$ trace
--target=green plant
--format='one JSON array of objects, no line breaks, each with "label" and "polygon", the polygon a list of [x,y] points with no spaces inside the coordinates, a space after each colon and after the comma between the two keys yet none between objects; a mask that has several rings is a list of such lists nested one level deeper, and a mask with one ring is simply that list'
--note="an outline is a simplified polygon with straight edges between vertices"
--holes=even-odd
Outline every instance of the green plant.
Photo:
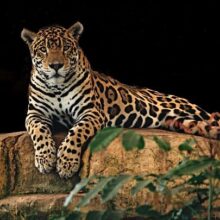
[{"label": "green plant", "polygon": [[[67,207],[71,202],[74,196],[92,182],[93,184],[84,197],[81,198],[71,213],[65,214],[59,219],[79,219],[94,220],[121,219],[133,215],[149,219],[173,220],[176,219],[180,220],[201,219],[207,214],[208,220],[211,220],[212,212],[214,209],[213,202],[219,198],[220,190],[215,182],[220,179],[220,162],[213,157],[198,157],[198,159],[190,159],[182,154],[183,158],[179,165],[169,170],[166,174],[160,175],[155,175],[154,173],[146,175],[122,175],[103,177],[105,176],[93,176],[89,178],[82,179],[75,187],[66,199],[63,207]],[[131,195],[135,195],[140,191],[145,189],[153,193],[159,193],[169,198],[183,194],[191,195],[188,200],[178,208],[174,208],[167,213],[160,213],[148,204],[138,206],[134,208],[128,207],[123,210],[115,210],[111,208],[102,211],[94,210],[87,213],[80,212],[81,208],[88,204],[91,199],[99,195],[102,203],[106,203],[114,198],[123,185],[130,181],[134,181],[135,185],[131,189]],[[125,130],[118,128],[105,128],[96,135],[90,145],[90,149],[92,154],[107,147],[107,146],[116,136],[121,135],[123,147],[127,150],[131,150],[135,148],[142,150],[145,144],[142,136],[131,130]],[[179,145],[180,154],[185,151],[191,152],[195,150],[192,145],[196,142],[192,139],[189,139]],[[154,137],[154,141],[156,142],[160,149],[166,152],[170,151],[171,147],[167,141],[158,137]],[[183,178],[183,181],[171,187],[171,185],[177,178]],[[204,206],[205,202],[207,202],[208,207]]]}]

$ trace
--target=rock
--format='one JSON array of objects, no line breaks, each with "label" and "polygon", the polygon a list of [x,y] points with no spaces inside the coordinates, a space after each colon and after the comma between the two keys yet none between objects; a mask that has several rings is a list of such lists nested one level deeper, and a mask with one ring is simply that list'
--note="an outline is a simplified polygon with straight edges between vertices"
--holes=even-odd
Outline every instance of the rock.
[{"label": "rock", "polygon": [[[0,219],[24,219],[28,219],[34,216],[38,219],[47,219],[49,215],[56,213],[60,213],[64,199],[72,189],[78,180],[77,176],[67,180],[61,180],[55,172],[46,175],[38,172],[34,165],[34,152],[32,143],[26,132],[18,132],[16,133],[4,134],[0,135]],[[187,139],[193,138],[197,141],[193,147],[195,150],[191,153],[184,152],[185,156],[192,158],[196,158],[200,155],[214,156],[218,159],[220,154],[219,141],[211,140],[201,137],[160,130],[146,129],[136,129],[136,131],[144,136],[145,142],[145,149],[139,150],[125,151],[121,143],[121,136],[117,137],[112,141],[107,149],[91,155],[88,149],[84,152],[83,161],[84,165],[80,173],[82,177],[89,177],[95,175],[102,175],[107,176],[121,174],[148,174],[150,173],[161,174],[176,166],[183,158],[178,149],[179,144]],[[129,192],[133,182],[125,186],[110,204],[117,208],[134,207],[135,205],[145,203],[154,205],[159,210],[165,212],[171,208],[169,200],[161,195],[157,195],[144,191],[139,192],[136,197],[130,197]],[[165,152],[158,147],[152,138],[155,136],[161,137],[170,142],[172,148],[170,152]],[[101,209],[107,207],[100,203],[99,198],[95,198],[84,210]],[[76,203],[83,195],[81,192],[74,200],[68,209],[72,209]],[[64,137],[64,134],[58,134],[54,137],[58,145]]]},{"label": "rock", "polygon": [[[199,156],[211,156],[219,159],[220,155],[220,141],[212,140],[197,136],[172,132],[163,130],[143,129],[136,129],[136,132],[144,136],[145,142],[145,148],[141,150],[126,151],[122,145],[121,136],[119,136],[110,143],[107,149],[97,152],[91,155],[88,148],[83,157],[84,165],[81,171],[81,177],[91,177],[95,175],[105,176],[109,176],[121,174],[141,175],[156,174],[164,174],[169,170],[178,165],[183,159],[183,155],[192,159],[198,159]],[[144,204],[152,205],[157,210],[163,213],[168,213],[174,206],[170,204],[177,203],[176,208],[181,207],[186,201],[190,199],[193,194],[178,194],[179,198],[167,196],[166,197],[161,193],[153,193],[146,189],[141,191],[132,197],[129,192],[136,182],[132,181],[124,185],[117,195],[110,203],[111,205],[117,209],[133,208],[139,205]],[[189,152],[185,151],[181,153],[179,150],[178,146],[186,140],[194,138],[196,144],[193,144],[193,151]],[[158,147],[154,140],[154,136],[162,138],[170,143],[171,147],[170,151],[166,152]],[[186,176],[181,178],[177,178],[172,184],[172,187],[186,180]]]},{"label": "rock", "polygon": [[[0,137],[0,193],[0,198],[10,195],[26,194],[37,193],[61,193],[70,191],[74,185],[74,179],[65,180],[61,180],[58,175],[54,172],[46,175],[42,174],[35,168],[34,163],[34,150],[33,145],[31,140],[26,132],[19,132],[17,133],[13,133],[2,135]],[[59,134],[55,136],[56,142],[60,142],[64,136]]]},{"label": "rock", "polygon": [[[78,178],[74,177],[68,180],[62,180],[55,172],[45,175],[40,173],[34,165],[34,148],[31,140],[26,132],[15,132],[17,133],[1,134],[0,137],[0,219],[23,219],[17,216],[29,216],[31,213],[40,212],[43,219],[43,215],[47,216],[47,212],[57,211],[61,209],[64,198],[73,187],[78,180]],[[65,134],[58,134],[54,136],[57,143],[60,143]]]},{"label": "rock", "polygon": [[51,215],[60,214],[60,211],[64,200],[67,195],[68,194],[32,194],[28,195],[23,195],[9,196],[5,198],[0,200],[0,219],[3,220],[9,220],[13,219],[14,220],[27,219],[46,220]]},{"label": "rock", "polygon": [[[120,173],[140,174],[147,173],[151,173],[160,174],[165,173],[171,168],[176,166],[183,158],[178,148],[179,145],[188,139],[195,139],[194,150],[192,153],[185,153],[185,156],[189,156],[191,159],[196,158],[200,156],[208,156],[212,155],[218,157],[220,156],[220,141],[208,139],[202,137],[179,133],[156,129],[135,129],[135,131],[143,136],[145,140],[145,148],[141,150],[126,151],[122,145],[121,140],[121,136],[115,138],[110,144],[107,149],[96,153],[91,156],[88,149],[84,154],[84,165],[81,171],[81,176],[86,177],[99,174],[100,175],[108,176],[111,175],[116,175]],[[168,153],[160,149],[154,140],[154,136],[160,137],[169,142],[171,146],[171,149]]]}]

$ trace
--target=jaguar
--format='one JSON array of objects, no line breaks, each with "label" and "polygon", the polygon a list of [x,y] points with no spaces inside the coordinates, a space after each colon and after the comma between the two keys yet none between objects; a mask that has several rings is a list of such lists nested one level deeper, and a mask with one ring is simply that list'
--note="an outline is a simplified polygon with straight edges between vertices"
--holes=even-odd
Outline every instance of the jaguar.
[{"label": "jaguar", "polygon": [[[58,25],[54,25],[42,28],[38,32],[34,32],[24,28],[21,33],[21,37],[27,44],[29,48],[32,64],[32,68],[29,85],[28,106],[27,115],[25,121],[26,128],[33,142],[35,153],[35,165],[41,173],[48,173],[55,169],[61,178],[69,178],[79,171],[81,162],[82,148],[98,131],[105,127],[142,128],[158,128],[190,134],[197,135],[213,139],[220,139],[220,113],[209,113],[197,105],[190,102],[186,99],[170,94],[166,94],[146,88],[142,88],[126,85],[111,77],[93,70],[88,60],[79,44],[79,40],[84,28],[80,21],[67,28]],[[68,133],[59,147],[55,146],[52,130],[55,122],[64,126],[68,129]]]}]

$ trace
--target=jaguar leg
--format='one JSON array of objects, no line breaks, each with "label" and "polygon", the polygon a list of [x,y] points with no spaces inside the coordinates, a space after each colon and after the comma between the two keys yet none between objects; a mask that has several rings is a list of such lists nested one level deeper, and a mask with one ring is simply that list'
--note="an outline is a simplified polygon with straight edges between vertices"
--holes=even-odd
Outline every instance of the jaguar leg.
[{"label": "jaguar leg", "polygon": [[57,163],[57,171],[59,174],[61,178],[68,178],[70,177],[79,170],[80,166],[81,152],[83,146],[90,138],[94,136],[97,130],[101,129],[102,125],[100,122],[99,118],[95,117],[91,115],[87,115],[89,116],[86,116],[78,122],[69,130],[68,134],[58,149],[57,158],[58,158]]},{"label": "jaguar leg", "polygon": [[52,137],[52,135],[49,124],[48,119],[45,119],[45,120],[41,117],[36,115],[32,116],[29,115],[26,120],[26,127],[32,139],[35,151],[35,165],[41,173],[49,173],[56,165],[56,150],[55,143]]}]

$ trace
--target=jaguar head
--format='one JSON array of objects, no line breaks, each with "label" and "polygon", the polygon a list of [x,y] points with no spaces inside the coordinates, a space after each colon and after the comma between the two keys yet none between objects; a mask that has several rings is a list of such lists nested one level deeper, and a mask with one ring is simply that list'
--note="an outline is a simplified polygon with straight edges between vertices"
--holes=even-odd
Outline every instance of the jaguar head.
[{"label": "jaguar head", "polygon": [[23,29],[21,33],[21,37],[27,44],[29,48],[31,56],[33,69],[32,74],[35,74],[48,84],[51,85],[56,85],[64,83],[69,78],[76,73],[77,69],[77,65],[79,57],[79,48],[78,44],[79,38],[83,30],[83,25],[79,22],[77,22],[67,29],[63,27],[59,26],[51,26],[44,28],[40,29],[37,33],[35,33],[27,29]]}]

